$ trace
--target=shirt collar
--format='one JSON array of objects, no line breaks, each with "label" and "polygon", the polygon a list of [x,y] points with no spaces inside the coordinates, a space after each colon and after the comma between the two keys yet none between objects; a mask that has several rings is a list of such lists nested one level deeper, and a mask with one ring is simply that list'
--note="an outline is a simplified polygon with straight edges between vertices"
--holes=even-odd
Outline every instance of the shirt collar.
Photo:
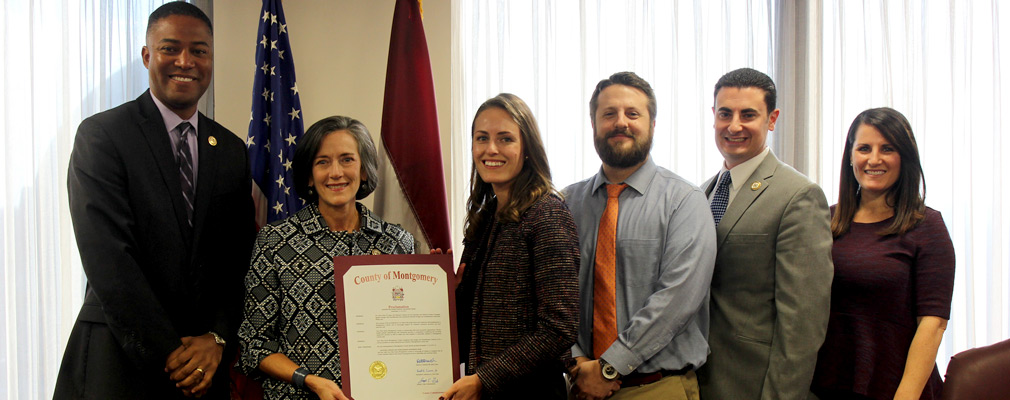
[{"label": "shirt collar", "polygon": [[197,133],[199,112],[195,112],[189,119],[184,120],[164,104],[155,96],[151,93],[151,97],[159,111],[165,124],[167,132],[172,132],[181,122],[186,121],[192,125],[193,133]]},{"label": "shirt collar", "polygon": [[[731,190],[736,190],[740,187],[739,185],[745,182],[754,172],[767,156],[770,152],[770,148],[766,146],[764,150],[759,154],[729,170],[732,178],[731,185]],[[719,173],[720,179],[723,172],[727,170],[724,163]]]},{"label": "shirt collar", "polygon": [[[626,183],[632,189],[641,194],[645,192],[657,171],[657,167],[650,155],[642,165],[623,182],[618,183]],[[594,177],[592,183],[592,189],[594,193],[605,184],[615,182],[608,182],[605,174],[601,165],[599,172]]]}]

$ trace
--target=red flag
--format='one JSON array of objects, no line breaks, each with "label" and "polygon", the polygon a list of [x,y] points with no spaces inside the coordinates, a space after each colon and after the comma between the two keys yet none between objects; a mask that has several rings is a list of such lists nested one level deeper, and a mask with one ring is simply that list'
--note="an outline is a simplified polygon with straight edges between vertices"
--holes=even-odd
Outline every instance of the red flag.
[{"label": "red flag", "polygon": [[381,131],[382,140],[391,164],[412,211],[418,221],[429,247],[447,249],[451,248],[447,200],[445,187],[433,81],[426,40],[421,17],[419,1],[415,0],[396,0],[388,58]]}]

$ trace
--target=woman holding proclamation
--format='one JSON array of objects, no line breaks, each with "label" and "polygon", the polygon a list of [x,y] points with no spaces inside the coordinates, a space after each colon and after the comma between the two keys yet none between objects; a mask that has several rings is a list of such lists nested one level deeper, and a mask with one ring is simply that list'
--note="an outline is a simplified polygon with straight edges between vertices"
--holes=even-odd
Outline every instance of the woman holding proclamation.
[{"label": "woman holding proclamation", "polygon": [[367,197],[377,186],[377,151],[369,133],[361,122],[348,117],[337,116],[324,119],[312,125],[298,143],[293,161],[295,189],[308,205],[290,217],[263,227],[259,232],[246,278],[245,315],[239,331],[242,354],[237,366],[245,373],[263,381],[264,397],[270,399],[346,399],[340,388],[341,378],[333,262],[334,256],[381,254],[409,254],[414,252],[414,237],[398,226],[384,222],[356,200]]},{"label": "woman holding proclamation", "polygon": [[462,282],[457,290],[458,326],[466,362],[466,376],[457,381],[441,396],[445,399],[512,399],[516,398],[565,399],[564,363],[577,336],[579,251],[577,231],[572,215],[553,187],[546,155],[536,121],[527,105],[518,97],[504,92],[479,106],[472,127],[472,155],[471,188],[465,225]]},{"label": "woman holding proclamation", "polygon": [[940,213],[924,205],[925,186],[916,142],[909,123],[903,115],[891,108],[875,108],[860,113],[850,126],[843,155],[838,204],[832,207],[831,228],[834,236],[833,257],[835,271],[827,336],[819,353],[812,390],[820,399],[936,399],[940,398],[942,381],[935,364],[936,354],[949,318],[955,266],[952,243]]}]

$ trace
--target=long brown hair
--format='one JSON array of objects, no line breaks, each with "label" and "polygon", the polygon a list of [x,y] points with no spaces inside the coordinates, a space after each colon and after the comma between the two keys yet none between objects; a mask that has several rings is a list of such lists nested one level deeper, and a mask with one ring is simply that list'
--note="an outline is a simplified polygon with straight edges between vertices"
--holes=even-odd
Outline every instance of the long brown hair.
[{"label": "long brown hair", "polygon": [[[502,93],[482,103],[476,112],[471,128],[471,136],[473,135],[476,119],[484,111],[490,108],[499,108],[508,113],[519,127],[522,147],[521,157],[525,158],[522,169],[513,181],[506,204],[494,215],[501,221],[518,222],[521,215],[543,196],[548,194],[561,195],[553,188],[550,169],[536,119],[527,105],[521,98],[509,93]],[[472,164],[471,173],[471,189],[467,204],[467,214],[464,225],[464,240],[469,241],[478,240],[479,227],[495,210],[494,203],[495,199],[492,186],[481,178],[477,171],[476,166]]]},{"label": "long brown hair", "polygon": [[854,119],[848,131],[845,148],[842,157],[838,202],[831,220],[831,228],[833,236],[837,237],[847,232],[860,203],[860,188],[853,171],[851,157],[857,130],[862,125],[868,125],[877,129],[888,142],[896,148],[900,157],[900,173],[898,179],[887,192],[886,202],[895,209],[894,219],[890,226],[877,233],[881,235],[902,234],[912,229],[924,218],[925,206],[925,183],[916,142],[910,124],[901,113],[891,108],[884,107],[865,110]]}]

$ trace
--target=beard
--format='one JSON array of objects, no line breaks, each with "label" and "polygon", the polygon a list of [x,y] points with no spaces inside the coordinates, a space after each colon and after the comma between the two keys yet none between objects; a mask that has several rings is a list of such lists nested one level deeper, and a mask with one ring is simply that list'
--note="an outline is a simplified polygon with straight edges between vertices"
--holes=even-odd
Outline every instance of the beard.
[{"label": "beard", "polygon": [[612,146],[608,143],[608,139],[620,134],[627,134],[627,130],[617,131],[615,130],[608,132],[602,136],[594,134],[594,146],[603,163],[609,166],[619,168],[626,168],[634,166],[644,161],[650,153],[652,144],[653,129],[650,125],[649,133],[647,137],[637,136],[629,136],[634,141],[630,147],[618,149]]}]

